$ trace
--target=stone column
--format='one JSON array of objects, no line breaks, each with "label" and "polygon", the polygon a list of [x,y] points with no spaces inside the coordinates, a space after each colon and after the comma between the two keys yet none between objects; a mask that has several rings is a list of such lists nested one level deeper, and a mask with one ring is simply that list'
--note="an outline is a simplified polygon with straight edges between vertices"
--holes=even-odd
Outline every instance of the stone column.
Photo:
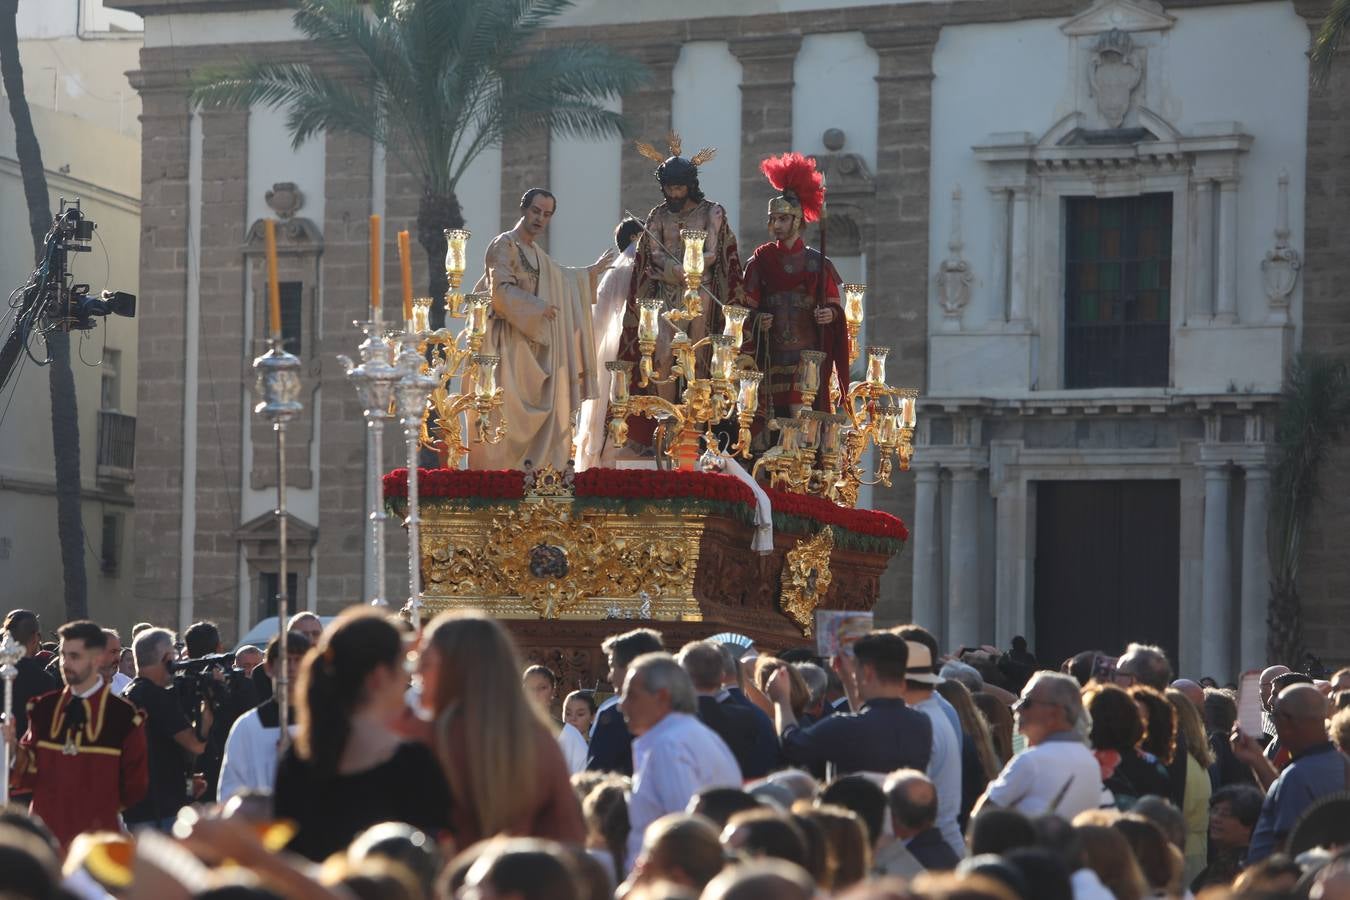
[{"label": "stone column", "polygon": [[1218,260],[1218,282],[1214,308],[1215,322],[1231,324],[1237,322],[1237,179],[1228,178],[1219,181],[1219,200],[1218,207],[1219,225],[1217,254]]},{"label": "stone column", "polygon": [[1029,497],[1027,481],[1005,475],[996,493],[996,510],[994,543],[995,587],[994,643],[1010,640],[1011,636],[1021,634],[1034,644],[1034,618],[1030,604],[1028,570],[1034,559],[1034,532],[1028,512]]},{"label": "stone column", "polygon": [[974,646],[981,643],[980,620],[979,497],[979,471],[972,467],[952,468],[951,493],[951,524],[949,536],[948,611],[947,641],[949,646]]},{"label": "stone column", "polygon": [[1013,188],[1012,195],[1011,252],[1009,279],[1010,283],[1009,322],[1023,324],[1028,321],[1028,298],[1031,267],[1030,254],[1030,220],[1029,190],[1024,187]]},{"label": "stone column", "polygon": [[991,229],[990,270],[988,277],[990,295],[989,322],[1011,321],[1008,292],[1008,225],[1009,191],[1003,187],[990,188],[992,212]]},{"label": "stone column", "polygon": [[[326,252],[322,259],[323,297],[318,319],[323,332],[324,364],[320,371],[319,419],[322,429],[319,468],[319,513],[316,555],[323,563],[316,567],[318,597],[323,615],[337,611],[352,598],[366,597],[364,574],[365,468],[367,431],[357,394],[340,366],[327,364],[339,352],[352,357],[363,336],[351,323],[368,315],[369,293],[368,217],[371,212],[373,160],[370,140],[337,132],[326,133],[324,241]],[[296,598],[295,609],[304,608],[309,598]],[[471,270],[479,263],[470,260]]]},{"label": "stone column", "polygon": [[189,187],[189,137],[191,114],[186,92],[187,71],[174,68],[170,51],[142,50],[142,70],[131,74],[131,81],[142,100],[140,283],[139,287],[137,413],[143,424],[137,437],[135,460],[136,512],[134,518],[136,554],[134,591],[138,601],[137,615],[156,622],[176,622],[181,565],[184,387]]},{"label": "stone column", "polygon": [[[868,269],[865,281],[874,286],[865,326],[868,342],[892,347],[887,366],[891,383],[926,390],[930,292],[929,243],[932,52],[939,32],[935,27],[901,27],[864,30],[865,39],[878,55],[878,146],[875,178],[876,192],[870,245],[866,248]],[[904,616],[903,601],[912,595],[911,567],[893,563],[882,580],[884,615]],[[914,488],[907,477],[900,477],[894,488],[876,492],[876,507],[906,519],[913,518]]]},{"label": "stone column", "polygon": [[[623,52],[636,58],[648,66],[652,76],[646,85],[623,97],[623,111],[629,122],[635,138],[649,142],[662,152],[666,153],[666,137],[672,129],[673,71],[681,49],[678,43],[664,43],[621,48]],[[662,201],[654,174],[657,164],[638,153],[631,142],[626,142],[621,153],[620,184],[620,198],[622,206],[640,218]],[[698,150],[698,146],[685,147],[685,156],[691,156]],[[685,135],[685,140],[698,141],[698,135]]]},{"label": "stone column", "polygon": [[1242,544],[1242,582],[1238,669],[1259,668],[1266,662],[1267,613],[1270,590],[1270,566],[1267,533],[1270,472],[1264,465],[1252,464],[1245,468],[1245,493]]},{"label": "stone column", "polygon": [[1209,463],[1204,465],[1205,483],[1203,575],[1200,647],[1201,675],[1211,675],[1222,683],[1236,674],[1232,659],[1233,608],[1231,569],[1228,536],[1228,520],[1230,493],[1230,471],[1226,463]]},{"label": "stone column", "polygon": [[742,64],[740,176],[741,183],[739,220],[741,233],[737,235],[744,261],[750,249],[762,242],[765,213],[772,191],[759,169],[760,162],[768,156],[781,153],[792,147],[793,132],[792,119],[795,60],[803,38],[798,33],[757,37],[737,38],[729,41],[729,49]]},{"label": "stone column", "polygon": [[915,510],[911,536],[913,560],[913,595],[911,619],[932,631],[942,644],[941,536],[938,529],[940,521],[938,509],[940,470],[936,464],[919,464],[912,467],[916,493]]},{"label": "stone column", "polygon": [[1214,206],[1214,182],[1207,180],[1200,180],[1195,185],[1195,224],[1196,232],[1194,272],[1194,294],[1188,301],[1184,319],[1188,322],[1215,311],[1215,300],[1213,270],[1215,250],[1213,228]]}]

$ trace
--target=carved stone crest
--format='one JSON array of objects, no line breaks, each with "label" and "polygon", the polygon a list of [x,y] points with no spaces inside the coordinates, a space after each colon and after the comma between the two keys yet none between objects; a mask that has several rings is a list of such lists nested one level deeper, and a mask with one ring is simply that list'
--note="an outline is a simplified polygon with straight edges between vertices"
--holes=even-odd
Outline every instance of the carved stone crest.
[{"label": "carved stone crest", "polygon": [[939,303],[943,311],[943,327],[948,330],[959,330],[962,312],[969,302],[974,275],[971,265],[962,258],[963,241],[961,227],[961,190],[958,184],[952,191],[951,228],[949,242],[949,257],[940,263],[935,278]]},{"label": "carved stone crest", "polygon": [[1272,321],[1287,322],[1290,297],[1297,283],[1301,266],[1301,257],[1297,250],[1290,246],[1289,205],[1288,195],[1289,179],[1287,172],[1282,170],[1278,180],[1277,222],[1275,230],[1276,245],[1267,252],[1261,263],[1261,268]]},{"label": "carved stone crest", "polygon": [[1142,79],[1142,65],[1129,34],[1118,29],[1113,29],[1101,36],[1094,47],[1089,72],[1089,80],[1099,111],[1111,128],[1121,127],[1132,103],[1133,94]]},{"label": "carved stone crest", "polygon": [[304,195],[295,183],[284,182],[275,184],[265,194],[265,202],[277,215],[282,220],[290,219],[304,205]]}]

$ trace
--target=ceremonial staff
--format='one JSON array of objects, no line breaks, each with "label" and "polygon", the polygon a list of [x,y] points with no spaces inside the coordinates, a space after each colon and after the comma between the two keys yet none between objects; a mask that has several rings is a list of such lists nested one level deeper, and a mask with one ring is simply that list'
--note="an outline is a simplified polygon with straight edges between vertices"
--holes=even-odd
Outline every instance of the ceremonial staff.
[{"label": "ceremonial staff", "polygon": [[280,728],[278,755],[282,755],[289,743],[289,704],[288,687],[291,676],[287,650],[287,621],[289,614],[286,489],[285,432],[287,422],[301,412],[302,406],[298,399],[301,387],[299,372],[302,362],[283,348],[274,220],[269,219],[264,222],[267,265],[269,323],[268,352],[253,360],[253,368],[257,374],[256,389],[260,399],[253,411],[271,423],[276,439],[277,479],[275,516],[278,530],[278,585],[276,598],[278,622],[275,696],[277,700]]},{"label": "ceremonial staff", "polygon": [[[6,632],[0,642],[0,677],[4,682],[3,718],[0,723],[6,726],[13,721],[13,684],[17,674],[17,662],[25,656],[25,649]],[[11,755],[9,743],[0,732],[0,809],[9,803],[9,775],[11,763]]]}]

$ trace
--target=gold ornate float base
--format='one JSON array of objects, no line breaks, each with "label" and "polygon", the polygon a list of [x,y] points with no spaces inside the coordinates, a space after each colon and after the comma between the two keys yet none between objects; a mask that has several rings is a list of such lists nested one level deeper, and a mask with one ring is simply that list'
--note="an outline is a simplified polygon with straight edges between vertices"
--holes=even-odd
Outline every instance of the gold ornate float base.
[{"label": "gold ornate float base", "polygon": [[509,623],[528,660],[552,667],[569,687],[594,687],[607,673],[599,645],[605,636],[638,627],[658,628],[672,651],[685,642],[728,631],[745,634],[766,650],[814,644],[810,634],[814,609],[872,610],[890,554],[843,548],[825,532],[812,536],[775,532],[774,549],[766,555],[751,551],[752,528],[743,522],[648,501],[639,512],[580,506],[570,497],[532,497],[523,501],[483,506],[430,503],[423,506],[421,545],[426,615],[449,609],[482,609]]}]

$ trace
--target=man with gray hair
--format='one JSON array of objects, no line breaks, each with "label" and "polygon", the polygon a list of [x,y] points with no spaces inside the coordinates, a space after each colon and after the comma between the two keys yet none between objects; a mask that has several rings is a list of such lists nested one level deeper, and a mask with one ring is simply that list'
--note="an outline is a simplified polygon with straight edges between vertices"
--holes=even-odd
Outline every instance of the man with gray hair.
[{"label": "man with gray hair", "polygon": [[696,793],[714,787],[740,788],[743,779],[741,771],[727,743],[697,718],[697,696],[691,679],[675,658],[665,653],[648,653],[637,658],[627,668],[620,707],[632,735],[633,778],[629,804],[630,833],[628,841],[627,868],[631,868],[641,850],[645,828],[665,814],[683,811]]},{"label": "man with gray hair", "polygon": [[1077,725],[1084,715],[1077,680],[1058,673],[1038,672],[1027,682],[1014,708],[1016,729],[1026,737],[1028,749],[1012,758],[1000,773],[988,786],[971,813],[973,819],[986,804],[1016,809],[1029,817],[1050,813],[1071,821],[1078,813],[1099,806],[1102,788],[1099,764],[1078,733]]},{"label": "man with gray hair", "polygon": [[1172,669],[1164,651],[1159,647],[1131,642],[1117,662],[1115,680],[1121,686],[1127,688],[1137,683],[1151,687],[1161,692],[1165,691],[1173,677]]}]

